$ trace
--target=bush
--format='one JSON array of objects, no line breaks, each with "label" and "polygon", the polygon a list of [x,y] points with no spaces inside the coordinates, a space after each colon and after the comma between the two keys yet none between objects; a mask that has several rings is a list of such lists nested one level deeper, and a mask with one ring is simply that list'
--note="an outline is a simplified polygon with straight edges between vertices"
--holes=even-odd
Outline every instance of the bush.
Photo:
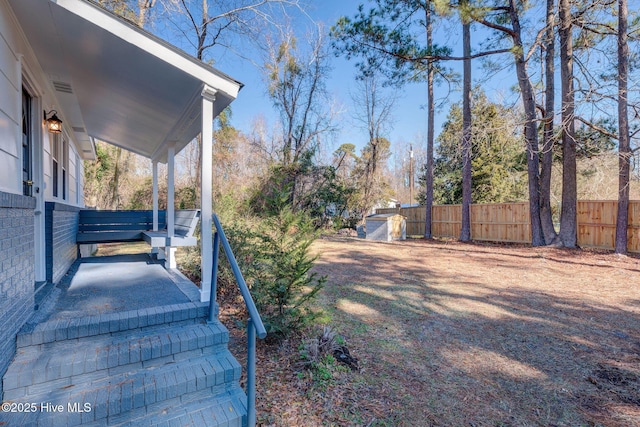
[{"label": "bush", "polygon": [[308,305],[325,283],[326,277],[310,272],[317,257],[309,255],[309,248],[317,236],[311,218],[303,212],[294,212],[288,204],[286,194],[277,194],[269,199],[268,207],[264,212],[265,218],[245,216],[238,217],[223,226],[247,283],[267,329],[270,334],[282,337],[302,327],[315,317],[309,309]]},{"label": "bush", "polygon": [[261,222],[259,227],[251,286],[259,310],[264,316],[269,332],[279,335],[285,335],[300,328],[314,317],[307,305],[324,285],[326,278],[310,271],[317,257],[309,255],[309,248],[316,236],[312,220],[302,212],[295,212],[288,206],[283,206],[276,215],[267,218]]},{"label": "bush", "polygon": [[[317,236],[312,219],[302,211],[294,211],[289,204],[289,195],[285,188],[275,189],[266,199],[260,217],[251,214],[248,207],[237,202],[232,196],[221,198],[220,206],[215,206],[225,232],[246,282],[269,334],[278,337],[283,337],[307,324],[316,317],[307,305],[325,284],[326,278],[311,271],[317,257],[311,256],[308,249]],[[229,265],[221,247],[221,258],[218,283],[218,295],[237,291],[223,288],[227,286],[237,286]],[[181,260],[181,269],[192,279],[198,274],[200,267],[199,248],[189,248]]]}]

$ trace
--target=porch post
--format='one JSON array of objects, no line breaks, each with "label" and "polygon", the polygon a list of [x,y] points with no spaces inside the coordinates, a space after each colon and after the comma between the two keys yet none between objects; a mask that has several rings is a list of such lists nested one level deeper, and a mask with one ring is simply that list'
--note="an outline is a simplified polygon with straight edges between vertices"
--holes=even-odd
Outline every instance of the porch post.
[{"label": "porch post", "polygon": [[[153,231],[158,231],[159,226],[158,221],[158,207],[159,203],[158,186],[158,164],[157,160],[152,160],[152,171],[153,193]],[[158,247],[151,247],[151,254],[158,254]]]},{"label": "porch post", "polygon": [[202,131],[201,136],[202,140],[201,171],[201,279],[202,277],[200,290],[202,302],[209,301],[211,297],[212,255],[212,212],[212,150],[213,128],[213,103],[215,100],[216,91],[212,88],[205,86],[202,93]]},{"label": "porch post", "polygon": [[158,164],[157,160],[153,160],[152,162],[153,196],[153,231],[158,231],[159,224],[158,223],[158,207],[159,203],[158,198],[159,198],[158,193]]},{"label": "porch post", "polygon": [[[167,235],[170,240],[174,235],[174,225],[175,217],[174,213],[175,209],[174,207],[175,183],[174,175],[175,155],[175,143],[170,143],[168,146],[167,159],[167,210],[166,214],[167,230]],[[166,247],[165,250],[166,259],[165,264],[165,268],[170,268],[174,269],[177,268],[175,257],[176,247]]]}]

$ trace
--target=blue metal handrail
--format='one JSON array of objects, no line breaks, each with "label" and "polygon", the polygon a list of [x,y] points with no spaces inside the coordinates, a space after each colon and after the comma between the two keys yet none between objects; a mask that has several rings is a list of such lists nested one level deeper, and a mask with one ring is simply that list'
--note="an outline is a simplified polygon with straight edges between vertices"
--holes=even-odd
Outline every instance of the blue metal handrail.
[{"label": "blue metal handrail", "polygon": [[209,311],[209,321],[213,323],[215,315],[215,301],[217,289],[217,279],[219,251],[220,242],[222,245],[249,313],[249,318],[247,324],[248,349],[247,366],[247,423],[249,427],[255,426],[256,422],[255,396],[256,392],[255,380],[256,362],[256,334],[260,339],[264,339],[268,335],[239,267],[219,220],[217,215],[213,214],[212,218],[216,231],[214,235],[213,250],[213,262],[210,300]]}]

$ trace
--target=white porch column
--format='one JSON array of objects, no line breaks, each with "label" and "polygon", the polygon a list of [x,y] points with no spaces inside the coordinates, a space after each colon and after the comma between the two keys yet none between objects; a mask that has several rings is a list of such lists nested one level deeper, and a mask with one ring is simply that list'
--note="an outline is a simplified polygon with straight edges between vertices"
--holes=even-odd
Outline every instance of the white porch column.
[{"label": "white porch column", "polygon": [[[174,209],[175,189],[174,167],[175,165],[175,144],[171,142],[168,146],[167,159],[167,210],[166,214],[167,230],[167,235],[170,240],[174,235],[175,207]],[[166,258],[165,263],[165,268],[177,268],[175,257],[176,247],[165,247],[165,254]]]},{"label": "white porch column", "polygon": [[158,186],[158,164],[157,160],[152,160],[152,168],[153,190],[153,231],[158,231],[159,224],[158,223],[158,207],[159,203]]},{"label": "white porch column", "polygon": [[[158,221],[158,207],[159,203],[158,186],[158,164],[157,160],[152,160],[152,168],[153,190],[153,231],[158,231],[159,226]],[[154,247],[150,250],[152,254],[158,254],[158,248]]]},{"label": "white porch column", "polygon": [[202,131],[201,136],[202,140],[201,171],[201,279],[201,301],[209,301],[211,297],[212,253],[213,246],[212,241],[212,162],[213,117],[213,104],[215,100],[216,91],[212,88],[205,86],[202,93]]}]

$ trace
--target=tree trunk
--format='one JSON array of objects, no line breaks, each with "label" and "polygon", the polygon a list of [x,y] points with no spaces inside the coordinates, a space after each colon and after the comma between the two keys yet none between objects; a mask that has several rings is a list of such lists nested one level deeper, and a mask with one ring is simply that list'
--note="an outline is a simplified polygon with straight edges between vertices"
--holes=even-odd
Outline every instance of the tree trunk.
[{"label": "tree trunk", "polygon": [[562,102],[562,141],[563,165],[562,188],[562,204],[559,236],[564,246],[572,248],[577,246],[577,196],[576,167],[576,149],[574,111],[575,107],[573,85],[573,50],[571,5],[570,0],[559,0],[559,15],[560,57],[562,86],[561,90]]},{"label": "tree trunk", "polygon": [[364,186],[363,201],[361,215],[361,219],[363,224],[365,223],[365,219],[367,215],[372,207],[371,200],[371,196],[374,192],[373,189],[377,163],[377,148],[376,143],[372,140],[369,144],[371,148],[371,153],[365,166],[365,175]]},{"label": "tree trunk", "polygon": [[533,90],[527,70],[521,36],[521,31],[518,14],[514,0],[510,0],[510,12],[514,35],[513,37],[515,62],[518,81],[522,96],[525,115],[525,123],[524,128],[525,138],[527,145],[527,161],[531,233],[533,246],[541,246],[545,244],[540,220],[539,167],[538,144],[536,105]]},{"label": "tree trunk", "polygon": [[630,163],[631,153],[629,131],[627,97],[627,90],[629,67],[629,50],[627,38],[627,29],[628,9],[627,0],[619,0],[618,27],[618,97],[619,151],[619,176],[618,207],[616,223],[615,253],[627,254],[628,237],[627,235],[628,225]]},{"label": "tree trunk", "polygon": [[[434,69],[433,60],[429,59],[427,63],[428,70],[427,83],[427,156],[425,179],[425,229],[424,238],[428,239],[432,238],[432,218],[433,196],[433,181],[434,177],[433,173],[434,153],[434,109]],[[430,51],[433,45],[433,35],[431,19],[431,5],[429,1],[426,7],[426,20],[425,18],[427,37],[427,49]]]},{"label": "tree trunk", "polygon": [[112,182],[111,207],[112,210],[117,210],[119,206],[119,196],[120,178],[122,174],[121,160],[122,156],[122,148],[118,147],[115,148],[116,154],[115,163]]},{"label": "tree trunk", "polygon": [[462,144],[463,165],[462,174],[462,224],[460,238],[461,241],[471,241],[470,209],[472,200],[472,154],[471,131],[471,58],[470,23],[463,17],[463,54],[465,58],[463,66],[463,121]]},{"label": "tree trunk", "polygon": [[548,245],[557,243],[558,237],[554,227],[552,210],[551,205],[551,181],[553,157],[554,133],[554,117],[555,111],[554,107],[555,97],[555,80],[554,75],[555,69],[554,64],[555,54],[554,11],[554,0],[547,0],[547,25],[545,45],[545,110],[541,168],[540,177],[540,219],[545,242]]}]

